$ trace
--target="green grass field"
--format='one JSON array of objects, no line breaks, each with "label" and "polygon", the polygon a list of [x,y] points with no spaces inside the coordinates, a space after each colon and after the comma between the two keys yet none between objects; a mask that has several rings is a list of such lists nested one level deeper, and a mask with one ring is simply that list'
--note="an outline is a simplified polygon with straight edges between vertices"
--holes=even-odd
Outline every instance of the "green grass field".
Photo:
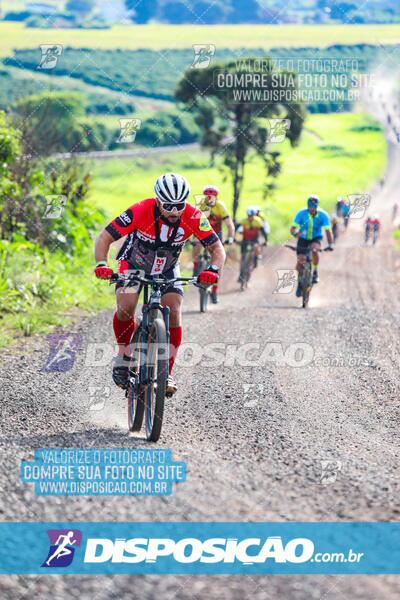
[{"label": "green grass field", "polygon": [[[258,158],[254,157],[247,164],[239,217],[244,215],[247,204],[259,204],[264,207],[271,225],[271,243],[280,243],[286,238],[290,224],[295,212],[304,205],[305,200],[310,193],[320,193],[323,208],[332,211],[338,196],[345,196],[367,190],[371,183],[381,175],[386,161],[385,141],[382,131],[363,130],[369,119],[363,114],[342,113],[326,115],[311,115],[307,121],[307,127],[297,148],[291,149],[286,142],[276,147],[282,154],[282,172],[277,181],[277,188],[272,198],[262,201],[263,167]],[[188,154],[184,152],[147,159],[106,161],[94,165],[94,184],[91,196],[93,202],[105,208],[111,216],[116,215],[130,205],[153,194],[153,181],[163,171],[173,170],[183,173],[190,181],[193,193],[200,193],[206,183],[216,184],[220,189],[220,196],[229,208],[232,204],[232,186],[229,178],[224,181],[221,173],[216,166],[210,166],[209,154],[202,152]]]},{"label": "green grass field", "polygon": [[133,49],[147,48],[151,49],[174,48],[180,49],[190,47],[195,43],[213,43],[220,48],[242,48],[305,47],[311,46],[323,48],[335,44],[394,44],[400,42],[400,24],[388,25],[214,25],[141,25],[115,26],[108,30],[60,29],[26,29],[23,23],[9,22],[0,22],[0,56],[9,56],[14,48],[32,48],[44,43],[52,43],[79,48],[124,49]]}]

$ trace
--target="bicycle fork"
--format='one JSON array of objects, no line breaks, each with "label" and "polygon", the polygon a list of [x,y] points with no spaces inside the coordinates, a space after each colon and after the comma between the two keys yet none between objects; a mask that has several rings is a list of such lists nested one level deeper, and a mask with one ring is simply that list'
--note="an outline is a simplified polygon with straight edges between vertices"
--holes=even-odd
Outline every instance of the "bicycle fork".
[{"label": "bicycle fork", "polygon": [[167,361],[169,361],[169,343],[170,339],[169,324],[169,317],[170,309],[166,306],[161,306],[158,302],[150,304],[144,304],[142,308],[143,320],[142,319],[141,344],[142,351],[141,353],[140,376],[139,380],[142,385],[146,385],[150,383],[149,374],[151,365],[149,364],[148,357],[148,352],[149,348],[148,343],[151,327],[153,322],[157,317],[157,313],[161,310],[166,329],[166,348],[160,350],[166,354]]}]

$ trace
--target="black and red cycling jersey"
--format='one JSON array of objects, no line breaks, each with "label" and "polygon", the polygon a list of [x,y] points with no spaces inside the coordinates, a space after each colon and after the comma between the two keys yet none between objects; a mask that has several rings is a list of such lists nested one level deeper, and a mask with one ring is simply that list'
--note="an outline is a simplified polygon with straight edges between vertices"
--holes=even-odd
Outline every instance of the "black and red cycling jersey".
[{"label": "black and red cycling jersey", "polygon": [[146,275],[162,274],[175,266],[178,262],[180,253],[186,241],[193,235],[206,247],[219,240],[206,216],[197,208],[187,203],[183,212],[177,223],[170,224],[161,214],[156,203],[156,198],[149,198],[131,206],[109,224],[106,229],[116,241],[125,235],[127,237],[117,255],[117,260],[127,261],[133,267],[144,271]]}]

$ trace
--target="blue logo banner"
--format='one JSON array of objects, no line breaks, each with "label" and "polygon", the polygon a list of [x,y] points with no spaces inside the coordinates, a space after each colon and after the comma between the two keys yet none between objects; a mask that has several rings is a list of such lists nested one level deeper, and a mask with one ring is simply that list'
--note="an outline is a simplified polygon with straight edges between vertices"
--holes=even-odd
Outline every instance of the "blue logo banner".
[{"label": "blue logo banner", "polygon": [[168,573],[183,574],[368,574],[400,574],[400,523],[180,523],[0,523],[1,544],[0,551],[0,573],[15,574],[51,573],[100,574],[127,573],[156,574]]}]

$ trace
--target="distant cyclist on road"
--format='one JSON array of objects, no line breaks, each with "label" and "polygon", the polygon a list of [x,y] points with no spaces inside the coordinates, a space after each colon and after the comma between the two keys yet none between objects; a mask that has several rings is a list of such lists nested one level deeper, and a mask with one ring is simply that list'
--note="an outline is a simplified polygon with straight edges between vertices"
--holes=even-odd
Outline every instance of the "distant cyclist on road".
[{"label": "distant cyclist on road", "polygon": [[372,242],[374,246],[379,238],[379,234],[381,225],[380,219],[378,214],[373,215],[372,224],[373,241]]},{"label": "distant cyclist on road", "polygon": [[351,206],[350,208],[350,204],[347,200],[347,202],[343,202],[341,210],[342,212],[343,220],[345,228],[347,228],[349,221],[350,216],[350,212]]},{"label": "distant cyclist on road", "polygon": [[365,221],[365,243],[367,244],[372,233],[373,229],[373,218],[370,216],[369,215]]},{"label": "distant cyclist on road", "polygon": [[397,216],[399,206],[397,202],[396,201],[393,205],[392,212],[392,221],[395,221]]},{"label": "distant cyclist on road", "polygon": [[339,234],[339,221],[338,217],[336,213],[332,213],[331,218],[332,233],[334,242],[335,244]]},{"label": "distant cyclist on road", "polygon": [[247,217],[240,222],[237,228],[238,233],[242,234],[241,251],[242,256],[246,250],[247,242],[254,242],[254,255],[255,255],[253,268],[256,268],[257,266],[260,253],[261,235],[267,244],[267,235],[264,228],[264,222],[260,217],[256,215],[253,207],[248,207],[246,211]]},{"label": "distant cyclist on road", "polygon": [[[185,242],[193,235],[210,251],[210,265],[198,277],[198,282],[204,285],[212,285],[217,283],[219,274],[225,260],[224,248],[205,215],[199,210],[187,202],[190,192],[189,182],[182,175],[167,173],[157,178],[154,187],[155,195],[131,206],[113,221],[101,232],[96,241],[95,254],[96,266],[95,271],[97,278],[110,279],[113,270],[107,265],[108,252],[111,244],[122,237],[127,236],[117,256],[119,273],[134,272],[142,275],[172,278],[180,276],[179,257]],[[130,358],[130,343],[135,327],[135,311],[138,301],[141,286],[133,287],[125,287],[121,284],[117,284],[116,289],[117,308],[113,321],[114,332],[119,349],[113,368],[113,380],[119,387],[126,388]],[[167,394],[174,394],[177,388],[171,372],[182,337],[181,310],[183,292],[181,284],[177,282],[164,290],[161,303],[170,308],[170,355]]]},{"label": "distant cyclist on road", "polygon": [[[204,198],[198,207],[207,217],[212,227],[222,243],[222,223],[225,222],[228,232],[227,244],[232,244],[234,240],[235,230],[233,221],[228,212],[223,202],[218,197],[219,189],[213,185],[208,185],[203,189]],[[193,277],[198,275],[199,260],[201,251],[200,242],[194,240],[192,250],[193,272]],[[218,301],[218,284],[212,285],[211,296],[211,300],[215,305]]]},{"label": "distant cyclist on road", "polygon": [[[321,247],[321,242],[323,238],[323,230],[325,230],[330,250],[333,250],[333,238],[329,216],[327,212],[319,207],[320,199],[318,195],[310,195],[307,201],[307,206],[299,211],[296,215],[290,231],[293,236],[298,239],[297,248],[297,263],[296,267],[298,274],[298,284],[296,292],[297,297],[301,297],[301,285],[300,276],[303,263],[306,257],[305,250],[310,247],[318,251]],[[313,271],[313,283],[319,283],[318,267],[319,261],[319,252],[317,251],[312,253]]]},{"label": "distant cyclist on road", "polygon": [[344,202],[343,198],[338,198],[337,202],[336,203],[336,213],[338,217],[343,217],[343,213],[342,210],[344,203]]},{"label": "distant cyclist on road", "polygon": [[264,229],[266,236],[266,244],[268,244],[268,239],[270,232],[270,227],[268,222],[266,219],[264,214],[261,209],[258,205],[256,205],[248,207],[248,209],[254,209],[255,215],[256,216],[258,217],[263,221]]}]

